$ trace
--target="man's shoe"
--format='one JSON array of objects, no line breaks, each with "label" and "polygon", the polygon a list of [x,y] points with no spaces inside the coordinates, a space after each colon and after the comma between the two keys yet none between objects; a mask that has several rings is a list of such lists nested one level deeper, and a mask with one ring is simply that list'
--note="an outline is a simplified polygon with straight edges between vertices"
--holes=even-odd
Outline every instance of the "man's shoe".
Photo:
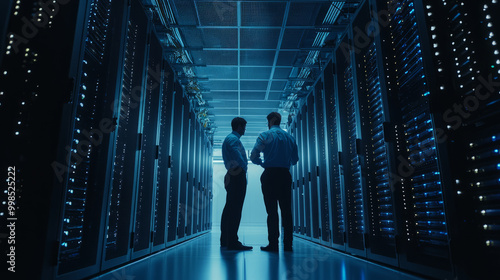
[{"label": "man's shoe", "polygon": [[241,245],[228,246],[227,249],[230,250],[244,251],[251,250],[254,248],[250,246],[246,246],[241,244]]},{"label": "man's shoe", "polygon": [[292,252],[293,250],[292,246],[290,245],[285,245],[284,247],[284,251]]},{"label": "man's shoe", "polygon": [[270,245],[263,247],[261,245],[260,249],[263,251],[274,252],[278,252],[278,246],[276,245]]}]

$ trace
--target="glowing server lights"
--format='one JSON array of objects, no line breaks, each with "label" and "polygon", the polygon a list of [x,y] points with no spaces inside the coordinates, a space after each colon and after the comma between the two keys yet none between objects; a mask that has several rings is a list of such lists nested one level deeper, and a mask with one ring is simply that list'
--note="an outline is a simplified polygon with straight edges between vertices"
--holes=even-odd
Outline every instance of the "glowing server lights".
[{"label": "glowing server lights", "polygon": [[[109,32],[111,1],[92,1],[91,10],[87,23],[87,38],[85,42],[80,81],[79,93],[76,98],[75,118],[73,138],[70,150],[70,161],[71,169],[68,180],[63,217],[63,233],[61,237],[60,256],[61,265],[60,272],[66,272],[75,268],[75,263],[81,262],[82,258],[87,257],[86,247],[88,236],[87,227],[94,215],[90,214],[89,193],[98,183],[91,177],[95,170],[96,156],[92,153],[94,141],[102,141],[102,137],[89,132],[99,127],[100,115],[99,102],[106,102],[102,97],[106,90],[101,82],[106,74],[106,70],[101,68],[104,63],[104,53],[110,44],[105,35]],[[101,38],[96,41],[89,38]]]},{"label": "glowing server lights", "polygon": [[362,140],[366,141],[364,145],[364,155],[367,177],[366,186],[369,197],[366,201],[370,208],[370,230],[369,234],[373,236],[382,236],[387,238],[394,239],[395,235],[395,228],[393,210],[393,201],[391,188],[389,184],[389,170],[384,133],[384,123],[385,119],[379,74],[379,70],[377,64],[377,52],[374,41],[367,49],[363,56],[360,63],[363,67],[357,71],[362,77],[359,82],[360,87],[359,91],[361,118],[363,124],[362,129],[363,135]]}]

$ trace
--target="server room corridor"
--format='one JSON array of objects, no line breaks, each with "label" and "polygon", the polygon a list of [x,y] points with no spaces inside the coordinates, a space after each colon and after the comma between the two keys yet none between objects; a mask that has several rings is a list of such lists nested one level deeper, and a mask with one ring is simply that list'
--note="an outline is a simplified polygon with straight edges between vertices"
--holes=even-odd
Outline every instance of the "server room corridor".
[{"label": "server room corridor", "polygon": [[220,231],[215,228],[209,233],[197,238],[140,260],[92,279],[93,280],[174,279],[193,280],[206,279],[229,280],[297,280],[301,279],[362,280],[414,280],[425,279],[340,253],[331,250],[325,247],[296,238],[293,252],[284,252],[281,246],[279,252],[275,253],[261,251],[259,247],[266,243],[267,228],[263,226],[244,226],[239,230],[240,242],[254,247],[253,251],[230,251],[220,248]]},{"label": "server room corridor", "polygon": [[[80,280],[233,279],[367,280],[371,279],[500,280],[500,0],[0,0],[0,183],[0,275],[0,279]],[[246,186],[239,237],[241,242],[254,248],[248,252],[228,233],[225,250],[220,241],[221,213],[230,189],[230,216],[237,216]],[[284,214],[286,233],[274,254],[260,249],[275,250],[275,238],[267,236],[267,210],[274,208],[274,195],[287,206]],[[262,149],[261,161],[254,156]]]}]

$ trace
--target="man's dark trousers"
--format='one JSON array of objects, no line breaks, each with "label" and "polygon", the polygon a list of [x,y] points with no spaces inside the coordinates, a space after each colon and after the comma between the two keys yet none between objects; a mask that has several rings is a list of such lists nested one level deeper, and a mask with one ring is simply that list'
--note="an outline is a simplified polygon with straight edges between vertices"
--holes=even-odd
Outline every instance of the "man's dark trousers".
[{"label": "man's dark trousers", "polygon": [[239,228],[244,200],[246,193],[247,184],[246,171],[241,168],[228,170],[224,178],[225,189],[227,190],[226,203],[222,213],[221,224],[221,246],[238,246],[239,244],[237,233]]},{"label": "man's dark trousers", "polygon": [[281,212],[282,220],[282,224],[284,228],[284,246],[292,246],[293,234],[293,229],[291,191],[292,179],[288,168],[266,168],[261,177],[262,189],[266,210],[268,215],[267,220],[269,245],[272,246],[278,245],[279,229],[278,202]]}]

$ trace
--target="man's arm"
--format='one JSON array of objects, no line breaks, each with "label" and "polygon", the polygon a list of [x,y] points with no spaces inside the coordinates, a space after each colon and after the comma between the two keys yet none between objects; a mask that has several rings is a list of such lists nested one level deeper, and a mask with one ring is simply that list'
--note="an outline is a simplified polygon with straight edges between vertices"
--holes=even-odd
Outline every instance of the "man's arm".
[{"label": "man's arm", "polygon": [[260,157],[260,153],[264,150],[264,146],[265,147],[263,138],[264,136],[262,133],[257,139],[253,149],[252,150],[250,157],[251,162],[258,165],[262,165],[262,160]]}]

